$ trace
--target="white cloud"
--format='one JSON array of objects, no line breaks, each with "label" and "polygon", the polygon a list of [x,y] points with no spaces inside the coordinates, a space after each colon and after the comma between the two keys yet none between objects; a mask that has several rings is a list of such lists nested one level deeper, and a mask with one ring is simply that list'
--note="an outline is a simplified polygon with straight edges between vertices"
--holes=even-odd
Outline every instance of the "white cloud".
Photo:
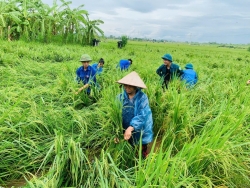
[{"label": "white cloud", "polygon": [[[99,26],[107,36],[112,35],[120,36],[124,34],[134,37],[142,37],[183,41],[203,42],[208,41],[222,43],[250,43],[250,12],[249,14],[250,0],[244,0],[239,1],[229,0],[220,1],[212,0],[171,0],[167,1],[161,0],[113,0],[87,1],[73,0],[71,6],[76,7],[84,3],[84,9],[88,11],[90,15],[90,19],[100,19],[104,21],[104,24]],[[48,0],[43,0],[43,2],[47,3],[51,2]]]}]

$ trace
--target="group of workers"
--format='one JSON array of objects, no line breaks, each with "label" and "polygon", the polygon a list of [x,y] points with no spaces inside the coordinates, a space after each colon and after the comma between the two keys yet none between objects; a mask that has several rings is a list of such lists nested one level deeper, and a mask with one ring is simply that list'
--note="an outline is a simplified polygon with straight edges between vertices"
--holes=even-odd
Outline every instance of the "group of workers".
[{"label": "group of workers", "polygon": [[164,63],[156,70],[156,72],[163,80],[163,88],[168,88],[169,81],[175,77],[180,77],[180,79],[185,81],[186,85],[188,88],[192,87],[197,83],[198,79],[198,75],[197,75],[196,71],[193,70],[193,65],[190,63],[186,64],[185,69],[186,67],[186,70],[182,70],[177,64],[173,63],[173,59],[171,55],[169,54],[165,54],[162,58]]},{"label": "group of workers", "polygon": [[91,92],[90,85],[92,84],[96,84],[96,75],[100,75],[102,73],[104,64],[105,62],[103,58],[100,59],[99,62],[92,65],[91,66],[89,65],[92,60],[90,56],[87,54],[83,54],[80,59],[80,61],[82,64],[76,71],[76,75],[77,75],[76,79],[78,83],[83,83],[83,86],[79,88],[79,90],[75,93],[77,94],[81,92],[81,91],[85,89],[87,94],[90,95],[90,90]]},{"label": "group of workers", "polygon": [[[122,105],[122,122],[124,138],[126,140],[134,147],[140,143],[143,145],[141,147],[142,151],[141,153],[143,158],[147,158],[148,152],[147,146],[153,139],[153,122],[152,113],[147,95],[141,90],[147,88],[143,81],[137,73],[134,71],[127,75],[117,82],[122,85],[124,89],[122,93],[118,95],[117,99]],[[193,65],[189,63],[185,65],[186,70],[182,70],[178,65],[173,63],[172,55],[166,54],[162,56],[163,64],[155,72],[161,77],[162,81],[162,85],[163,89],[168,88],[169,81],[175,77],[178,77],[185,81],[188,88],[193,87],[197,82],[198,78],[197,74],[193,69]],[[96,74],[101,74],[103,70],[104,60],[102,57],[99,62],[92,65],[88,65],[92,60],[88,54],[84,54],[81,58],[82,66],[76,70],[77,79],[78,83],[82,82],[83,86],[75,93],[77,94],[85,89],[86,92],[89,96],[90,92],[90,85],[96,83]],[[117,66],[121,70],[127,70],[132,64],[132,59],[122,59]],[[115,138],[115,143],[119,142],[119,138]]]}]

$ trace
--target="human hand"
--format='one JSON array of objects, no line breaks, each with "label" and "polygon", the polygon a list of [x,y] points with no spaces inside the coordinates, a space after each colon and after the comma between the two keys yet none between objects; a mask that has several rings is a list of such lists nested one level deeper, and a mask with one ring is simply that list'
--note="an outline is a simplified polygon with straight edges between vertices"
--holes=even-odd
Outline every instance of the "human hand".
[{"label": "human hand", "polygon": [[89,87],[89,84],[85,84],[83,87],[79,88],[79,89],[75,94],[77,95],[78,94],[83,90]]},{"label": "human hand", "polygon": [[132,134],[132,131],[135,129],[131,126],[130,126],[125,130],[124,137],[125,140],[129,140],[131,138]]},{"label": "human hand", "polygon": [[248,80],[247,83],[248,86],[250,84],[250,80]]},{"label": "human hand", "polygon": [[84,88],[85,87],[80,87],[82,88],[78,88],[80,89],[76,92],[75,93],[76,95],[80,93]]}]

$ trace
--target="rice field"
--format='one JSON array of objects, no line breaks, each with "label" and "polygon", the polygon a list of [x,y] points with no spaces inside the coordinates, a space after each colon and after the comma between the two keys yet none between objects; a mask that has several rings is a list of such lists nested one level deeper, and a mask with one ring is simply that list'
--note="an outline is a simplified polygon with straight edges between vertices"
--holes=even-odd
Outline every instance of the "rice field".
[{"label": "rice field", "polygon": [[[0,187],[11,187],[40,188],[47,187],[122,187],[175,187],[250,187],[250,139],[249,135],[250,127],[250,102],[249,97],[250,87],[245,84],[250,77],[249,69],[250,61],[250,54],[247,50],[248,46],[237,46],[233,48],[220,47],[216,45],[193,45],[177,43],[157,43],[128,41],[126,48],[118,49],[116,41],[106,40],[96,47],[73,45],[50,44],[0,41],[0,105]],[[116,82],[131,71],[136,71],[144,81],[147,87],[144,91],[148,96],[153,114],[154,124],[154,141],[151,145],[151,152],[144,161],[123,138],[121,112],[121,107],[114,98],[123,91]],[[163,91],[156,70],[162,63],[161,56],[169,52],[173,57],[174,62],[183,68],[187,62],[192,62],[199,76],[198,84],[191,90],[187,90],[184,84],[178,80],[173,80],[167,91]],[[97,76],[97,82],[101,87],[101,91],[93,87],[90,98],[83,92],[78,95],[74,94],[80,86],[75,82],[75,71],[81,64],[78,59],[85,53],[89,54],[95,63],[102,57],[105,61],[103,74]],[[133,63],[128,72],[121,72],[115,68],[119,60],[132,58]],[[119,144],[114,143],[115,136],[121,139]]]}]

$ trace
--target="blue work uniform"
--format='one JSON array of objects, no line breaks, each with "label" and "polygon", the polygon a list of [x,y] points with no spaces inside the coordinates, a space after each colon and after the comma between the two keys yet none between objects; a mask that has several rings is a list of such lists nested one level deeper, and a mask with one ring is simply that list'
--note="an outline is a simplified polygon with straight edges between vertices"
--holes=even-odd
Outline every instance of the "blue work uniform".
[{"label": "blue work uniform", "polygon": [[[82,82],[84,85],[87,84],[96,84],[96,73],[95,69],[90,66],[88,66],[86,71],[85,71],[83,66],[79,67],[76,71],[76,75],[77,75],[76,79],[78,82],[78,83]],[[88,95],[89,95],[91,90],[89,86],[86,91]]]},{"label": "blue work uniform", "polygon": [[119,65],[120,69],[121,70],[127,70],[130,66],[131,65],[130,61],[126,59],[122,59],[121,61],[120,59],[118,66],[117,64],[117,68]]},{"label": "blue work uniform", "polygon": [[90,65],[95,69],[96,73],[96,74],[100,75],[102,73],[103,69],[103,67],[98,67],[98,63],[94,63],[96,64]]},{"label": "blue work uniform", "polygon": [[164,64],[161,65],[156,71],[157,74],[162,78],[163,84],[167,88],[168,88],[168,84],[171,79],[173,79],[173,77],[179,77],[183,74],[183,70],[181,70],[181,69],[177,64],[171,63],[170,68],[171,69],[167,69],[167,66]]}]

